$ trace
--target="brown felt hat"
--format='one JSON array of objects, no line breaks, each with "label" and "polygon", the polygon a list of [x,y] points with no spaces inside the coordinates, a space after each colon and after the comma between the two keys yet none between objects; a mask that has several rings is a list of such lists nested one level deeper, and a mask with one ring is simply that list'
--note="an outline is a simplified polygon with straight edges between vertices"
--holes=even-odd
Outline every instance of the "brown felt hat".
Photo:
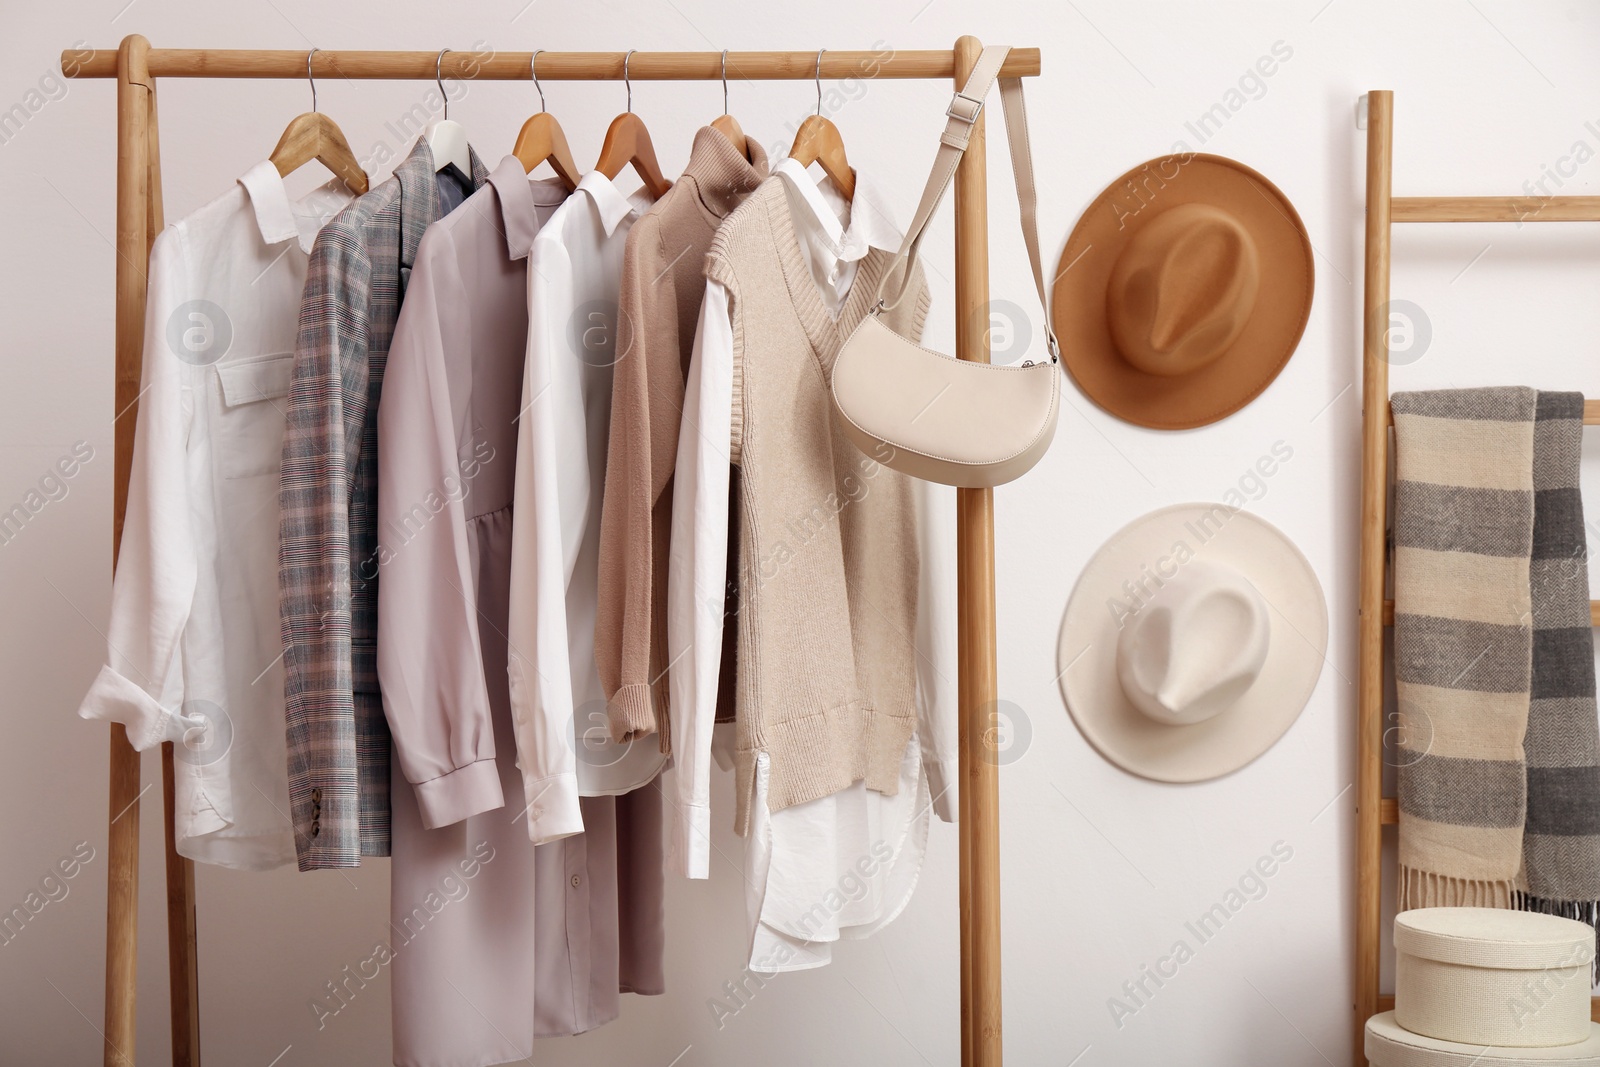
[{"label": "brown felt hat", "polygon": [[1133,424],[1160,429],[1186,429],[1218,421],[1249,403],[1273,380],[1295,350],[1310,314],[1314,279],[1311,245],[1303,222],[1284,194],[1264,176],[1239,162],[1214,155],[1186,153],[1152,159],[1121,176],[1094,200],[1072,231],[1057,268],[1051,315],[1066,367],[1084,393],[1105,410]]}]

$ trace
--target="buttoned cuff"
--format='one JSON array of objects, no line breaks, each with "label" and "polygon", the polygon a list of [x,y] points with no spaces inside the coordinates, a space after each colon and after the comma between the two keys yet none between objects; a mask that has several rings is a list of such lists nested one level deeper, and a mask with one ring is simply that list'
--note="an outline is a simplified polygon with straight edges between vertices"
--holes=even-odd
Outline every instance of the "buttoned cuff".
[{"label": "buttoned cuff", "polygon": [[503,806],[504,800],[495,760],[489,758],[479,760],[427,781],[413,784],[424,828],[436,829]]},{"label": "buttoned cuff", "polygon": [[611,738],[615,743],[626,743],[656,732],[658,728],[650,685],[642,683],[632,683],[621,687],[607,705],[607,715]]},{"label": "buttoned cuff", "polygon": [[582,819],[576,773],[560,773],[543,778],[525,777],[524,782],[528,806],[526,810],[530,839],[537,845],[582,833],[584,829]]},{"label": "buttoned cuff", "polygon": [[85,719],[119,722],[124,725],[129,742],[137,751],[145,751],[164,741],[182,742],[191,725],[175,712],[165,708],[138,685],[106,664],[102,668],[79,706],[78,714]]},{"label": "buttoned cuff", "polygon": [[709,804],[684,803],[680,805],[669,835],[667,861],[668,869],[677,875],[697,879],[709,878],[710,831],[711,825]]},{"label": "buttoned cuff", "polygon": [[939,760],[925,758],[923,765],[928,781],[934,811],[943,822],[952,823],[957,822],[958,800],[959,764],[957,759]]}]

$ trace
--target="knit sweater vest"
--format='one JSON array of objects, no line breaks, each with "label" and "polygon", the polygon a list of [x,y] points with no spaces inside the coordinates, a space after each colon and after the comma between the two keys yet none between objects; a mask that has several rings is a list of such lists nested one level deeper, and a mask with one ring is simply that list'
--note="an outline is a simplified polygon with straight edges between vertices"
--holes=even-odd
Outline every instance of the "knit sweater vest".
[{"label": "knit sweater vest", "polygon": [[[900,760],[916,720],[915,643],[919,560],[910,480],[858,450],[836,426],[829,390],[831,368],[841,346],[871,306],[893,255],[873,248],[861,262],[838,318],[830,314],[810,273],[794,229],[783,177],[766,180],[720,227],[705,260],[705,274],[728,289],[734,336],[734,397],[730,456],[739,469],[739,582],[736,749],[737,832],[748,833],[758,754],[769,756],[767,807],[772,812],[838,792],[859,780],[885,795],[897,792]],[[919,272],[912,285],[915,296],[884,315],[888,326],[907,337],[920,337],[928,305],[927,284]]]}]

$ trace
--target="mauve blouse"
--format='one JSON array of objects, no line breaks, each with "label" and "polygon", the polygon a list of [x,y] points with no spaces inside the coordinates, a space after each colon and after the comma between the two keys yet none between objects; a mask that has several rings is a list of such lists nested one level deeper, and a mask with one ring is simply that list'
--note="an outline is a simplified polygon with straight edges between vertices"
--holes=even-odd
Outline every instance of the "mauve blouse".
[{"label": "mauve blouse", "polygon": [[[531,1056],[533,1037],[582,1033],[616,1018],[620,990],[660,993],[663,928],[660,793],[654,787],[629,796],[582,799],[583,833],[535,848],[524,822],[508,691],[506,638],[517,420],[528,328],[526,268],[535,233],[566,195],[557,183],[530,180],[514,157],[506,157],[480,190],[426,232],[413,267],[389,357],[379,412],[379,677],[394,743],[391,951],[395,1063],[401,1067],[501,1063]],[[498,798],[460,798],[467,817],[437,826],[450,813],[419,808],[415,790],[437,768],[492,760],[507,807],[484,805]]]}]

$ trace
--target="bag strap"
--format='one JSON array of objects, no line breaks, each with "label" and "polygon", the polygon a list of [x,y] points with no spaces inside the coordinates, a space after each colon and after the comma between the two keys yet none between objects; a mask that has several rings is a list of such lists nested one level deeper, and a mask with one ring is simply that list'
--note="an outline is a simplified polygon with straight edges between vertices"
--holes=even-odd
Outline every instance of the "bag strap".
[{"label": "bag strap", "polygon": [[[930,176],[896,260],[880,282],[875,313],[896,307],[907,291],[927,224],[939,205],[971,138],[971,132],[984,106],[984,101],[1010,50],[1009,46],[985,46],[965,84],[954,96],[946,112],[948,119]],[[1037,200],[1021,78],[998,78],[1019,208],[1022,231],[1044,317],[1044,330],[1052,364],[1059,360],[1059,349],[1050,319],[1036,224]],[[884,294],[891,278],[899,275],[899,289],[890,299]]]}]

